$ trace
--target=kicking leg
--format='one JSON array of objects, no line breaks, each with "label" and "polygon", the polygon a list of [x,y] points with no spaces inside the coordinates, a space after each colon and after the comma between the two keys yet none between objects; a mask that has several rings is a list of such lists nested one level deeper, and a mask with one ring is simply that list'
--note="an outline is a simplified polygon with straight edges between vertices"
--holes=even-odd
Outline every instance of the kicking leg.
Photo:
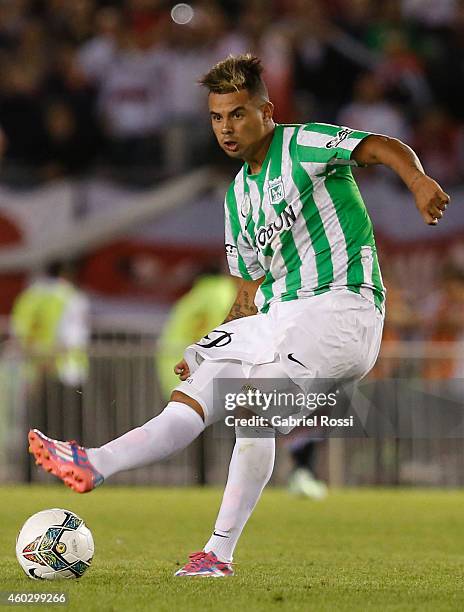
[{"label": "kicking leg", "polygon": [[114,473],[147,465],[166,458],[189,445],[207,426],[224,417],[224,406],[213,401],[213,387],[212,382],[215,378],[230,377],[240,378],[242,374],[241,364],[234,362],[214,362],[204,361],[192,376],[189,384],[182,382],[171,396],[171,401],[162,413],[142,426],[132,430],[99,448],[87,449],[80,446],[75,442],[63,442],[52,440],[36,430],[30,430],[29,435],[30,452],[34,455],[37,464],[47,471],[62,479],[66,485],[81,493],[90,491]]},{"label": "kicking leg", "polygon": [[134,429],[101,447],[87,450],[89,460],[105,479],[118,472],[145,466],[164,459],[188,446],[205,429],[204,416],[201,406],[193,399],[178,391],[174,391],[166,408],[158,415],[140,427]]},{"label": "kicking leg", "polygon": [[35,429],[29,432],[30,452],[36,457],[36,463],[63,480],[67,486],[81,493],[90,491],[114,473],[147,465],[166,458],[189,445],[205,429],[203,409],[197,401],[178,391],[174,391],[171,400],[161,414],[141,426],[98,448],[86,449],[73,442],[62,442],[51,440]]}]

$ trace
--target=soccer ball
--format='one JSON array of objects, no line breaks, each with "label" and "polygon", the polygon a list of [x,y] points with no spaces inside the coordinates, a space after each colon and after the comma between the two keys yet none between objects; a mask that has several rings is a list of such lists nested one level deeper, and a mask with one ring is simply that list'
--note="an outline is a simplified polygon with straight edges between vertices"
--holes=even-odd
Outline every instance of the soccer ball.
[{"label": "soccer ball", "polygon": [[32,515],[25,523],[17,537],[16,546],[16,555],[20,565],[30,578],[52,580],[63,578],[71,579],[81,577],[89,567],[94,554],[94,544],[92,534],[81,518],[72,512],[64,509],[47,509]]}]

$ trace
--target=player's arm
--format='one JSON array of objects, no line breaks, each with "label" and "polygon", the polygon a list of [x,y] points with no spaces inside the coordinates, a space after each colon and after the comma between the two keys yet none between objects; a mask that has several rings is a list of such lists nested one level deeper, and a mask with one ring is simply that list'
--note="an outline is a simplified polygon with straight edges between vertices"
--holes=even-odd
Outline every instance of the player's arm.
[{"label": "player's arm", "polygon": [[436,225],[443,215],[450,198],[442,189],[439,184],[425,173],[421,163],[414,151],[407,145],[396,139],[381,135],[370,135],[361,141],[353,151],[351,158],[355,160],[357,164],[367,166],[377,164],[382,164],[392,169],[403,181],[413,195],[418,209],[425,222],[430,225]]},{"label": "player's arm", "polygon": [[255,280],[241,280],[238,289],[237,295],[228,315],[224,321],[226,323],[233,320],[252,315],[257,314],[257,309],[254,303],[255,296],[258,289],[265,277]]}]

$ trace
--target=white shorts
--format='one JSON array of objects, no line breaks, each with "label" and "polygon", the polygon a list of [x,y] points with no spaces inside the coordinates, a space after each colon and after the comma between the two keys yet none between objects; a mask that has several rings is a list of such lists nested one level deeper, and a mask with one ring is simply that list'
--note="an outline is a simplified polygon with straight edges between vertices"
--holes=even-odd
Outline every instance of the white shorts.
[{"label": "white shorts", "polygon": [[219,378],[235,379],[243,387],[243,379],[270,378],[287,379],[289,384],[296,384],[304,393],[309,393],[316,379],[359,380],[368,373],[375,363],[379,352],[383,327],[383,314],[368,299],[348,290],[337,290],[300,300],[273,303],[267,313],[246,317],[218,326],[197,343],[187,348],[185,355],[191,374],[188,380],[180,383],[176,389],[194,398],[203,406],[207,426],[223,417],[218,408],[213,406],[212,395],[213,380]]}]

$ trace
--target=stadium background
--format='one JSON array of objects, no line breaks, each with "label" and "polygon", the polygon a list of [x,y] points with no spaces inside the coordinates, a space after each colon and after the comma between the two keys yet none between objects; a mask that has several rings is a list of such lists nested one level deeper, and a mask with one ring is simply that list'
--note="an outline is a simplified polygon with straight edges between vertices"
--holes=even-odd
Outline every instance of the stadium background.
[{"label": "stadium background", "polygon": [[[188,289],[199,272],[212,261],[223,261],[222,194],[237,169],[214,144],[208,123],[205,95],[195,81],[211,64],[231,53],[253,51],[261,57],[279,122],[325,121],[398,137],[415,147],[427,171],[452,195],[453,205],[437,229],[424,226],[405,188],[385,169],[358,170],[357,177],[375,226],[388,297],[388,314],[382,355],[371,380],[391,378],[414,380],[428,390],[437,380],[455,393],[464,374],[464,217],[459,209],[464,188],[464,88],[464,2],[457,0],[351,0],[209,1],[193,3],[193,18],[186,24],[175,24],[170,13],[174,3],[157,0],[96,1],[92,0],[13,0],[0,3],[0,116],[2,161],[0,173],[0,304],[4,342],[0,368],[2,386],[0,444],[2,480],[45,479],[26,466],[24,403],[19,361],[8,352],[10,308],[21,289],[54,258],[80,258],[79,285],[91,300],[90,376],[82,390],[83,442],[97,445],[151,417],[163,407],[153,365],[159,332],[173,302]],[[464,479],[462,438],[437,435],[422,439],[381,438],[358,440],[333,439],[322,444],[318,473],[333,485],[390,484],[461,485]],[[176,484],[223,483],[229,458],[222,441],[207,433],[204,440],[169,462],[115,478],[115,482]],[[66,412],[76,399],[75,393],[65,401],[49,393],[37,409],[46,412],[52,434],[67,422],[65,435],[76,436]],[[273,482],[282,483],[288,471],[286,449],[282,443]],[[440,410],[439,393],[434,408]]]}]

